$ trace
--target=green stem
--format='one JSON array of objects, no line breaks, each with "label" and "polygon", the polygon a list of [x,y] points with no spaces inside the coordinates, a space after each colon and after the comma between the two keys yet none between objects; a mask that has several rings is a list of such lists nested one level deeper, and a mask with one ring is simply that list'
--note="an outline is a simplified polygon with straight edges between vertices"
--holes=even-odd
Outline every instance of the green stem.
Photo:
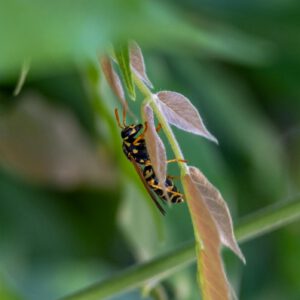
[{"label": "green stem", "polygon": [[[139,77],[133,72],[133,78],[136,85],[141,92],[149,103],[162,127],[162,129],[170,145],[176,159],[180,160],[184,159],[183,154],[177,141],[169,124],[160,110],[157,104],[157,97],[156,95],[151,93],[151,92]],[[180,162],[178,162],[179,167],[181,171],[181,176],[183,177],[188,171],[188,169],[186,163]]]},{"label": "green stem", "polygon": [[275,204],[252,214],[244,218],[240,221],[236,227],[235,234],[236,237],[239,242],[244,242],[250,240],[288,224],[299,219],[300,215],[300,197],[294,201],[288,201]]},{"label": "green stem", "polygon": [[[60,300],[95,300],[104,299],[112,296],[121,293],[137,288],[143,285],[148,281],[152,279],[161,279],[167,277],[181,268],[195,261],[195,246],[193,241],[183,246],[142,264],[132,267],[120,272],[105,280],[94,284],[69,296],[63,298]],[[300,219],[300,197],[296,201],[283,203],[279,205],[272,206],[242,220],[236,228],[235,231],[238,241],[244,242],[288,224],[299,219]]]}]

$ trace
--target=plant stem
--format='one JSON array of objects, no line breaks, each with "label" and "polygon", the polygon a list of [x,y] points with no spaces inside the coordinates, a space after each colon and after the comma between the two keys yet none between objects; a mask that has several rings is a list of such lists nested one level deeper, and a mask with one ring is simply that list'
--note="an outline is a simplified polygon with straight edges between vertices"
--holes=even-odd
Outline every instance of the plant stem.
[{"label": "plant stem", "polygon": [[271,206],[267,207],[244,218],[240,221],[236,227],[235,233],[236,237],[239,242],[244,242],[250,240],[288,224],[299,219],[300,217],[300,197],[294,201],[287,201],[275,204]]},{"label": "plant stem", "polygon": [[[192,262],[196,259],[194,242],[191,242],[186,245],[139,265],[131,267],[114,275],[110,278],[92,285],[69,296],[63,298],[60,300],[95,300],[104,299],[123,292],[128,291],[141,286],[151,279],[161,279],[166,277]],[[283,203],[279,205],[271,206],[242,220],[236,228],[235,231],[238,241],[243,242],[250,240],[256,237],[281,227],[299,219],[300,219],[300,196],[296,201]]]},{"label": "plant stem", "polygon": [[[169,124],[162,113],[161,112],[157,104],[157,97],[156,95],[151,93],[151,92],[141,79],[133,72],[133,78],[136,85],[141,92],[149,103],[162,127],[162,129],[167,138],[176,159],[180,160],[184,159],[183,154],[177,141]],[[188,171],[188,169],[186,163],[182,162],[178,162],[179,167],[181,171],[181,177],[183,177]]]}]

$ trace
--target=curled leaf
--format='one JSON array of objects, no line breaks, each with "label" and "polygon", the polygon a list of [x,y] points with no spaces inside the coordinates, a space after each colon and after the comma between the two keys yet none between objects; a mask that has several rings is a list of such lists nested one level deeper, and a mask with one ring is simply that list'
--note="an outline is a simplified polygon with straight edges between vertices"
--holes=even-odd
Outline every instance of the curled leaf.
[{"label": "curled leaf", "polygon": [[147,103],[143,109],[144,114],[147,125],[147,129],[145,135],[146,144],[151,162],[155,173],[158,180],[161,186],[164,187],[164,183],[166,179],[166,151],[163,143],[156,131],[154,120],[153,112],[151,107]]},{"label": "curled leaf", "polygon": [[103,56],[100,61],[103,72],[108,83],[111,88],[121,103],[124,107],[127,107],[127,103],[125,99],[125,96],[121,81],[118,75],[113,68],[110,58],[106,56]]},{"label": "curled leaf", "polygon": [[169,123],[181,129],[195,134],[200,135],[212,141],[217,143],[217,139],[207,130],[197,110],[193,105],[188,98],[179,93],[170,91],[162,91],[156,94],[159,100],[158,103],[161,109]]},{"label": "curled leaf", "polygon": [[133,80],[132,73],[130,65],[130,61],[129,48],[127,43],[115,48],[115,55],[120,68],[121,73],[123,77],[128,93],[131,98],[131,99],[135,100],[136,95],[135,92],[135,88]]},{"label": "curled leaf", "polygon": [[227,205],[219,191],[211,184],[201,171],[194,167],[189,167],[190,176],[193,182],[196,186],[198,190],[201,194],[204,201],[210,213],[216,224],[218,231],[222,244],[230,248],[245,264],[245,258],[242,253],[239,247],[235,238],[233,230],[233,226],[231,216]]},{"label": "curled leaf", "polygon": [[183,180],[183,184],[185,189],[187,201],[192,218],[196,239],[196,249],[197,253],[198,269],[200,277],[200,285],[203,299],[216,300],[223,299],[221,300],[226,300],[230,299],[230,291],[231,289],[226,276],[220,253],[221,242],[217,226],[209,210],[201,193],[190,174],[186,174]]},{"label": "curled leaf", "polygon": [[153,88],[153,86],[147,75],[143,55],[141,49],[137,43],[135,42],[131,42],[130,45],[130,60],[131,66],[136,75],[150,88]]}]

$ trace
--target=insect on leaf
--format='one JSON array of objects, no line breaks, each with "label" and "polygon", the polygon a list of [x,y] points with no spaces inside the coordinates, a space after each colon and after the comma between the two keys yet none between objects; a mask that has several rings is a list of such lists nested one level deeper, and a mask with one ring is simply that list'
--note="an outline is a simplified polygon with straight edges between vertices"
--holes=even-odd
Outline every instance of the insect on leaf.
[{"label": "insect on leaf", "polygon": [[245,264],[245,258],[242,253],[239,247],[235,238],[233,230],[233,226],[231,216],[227,205],[219,191],[211,184],[201,171],[194,167],[189,167],[190,176],[193,182],[196,186],[198,190],[201,194],[204,201],[210,213],[216,224],[222,244],[230,248]]},{"label": "insect on leaf", "polygon": [[130,58],[131,66],[136,75],[150,88],[153,88],[153,86],[147,75],[143,55],[141,49],[137,43],[133,41],[133,42],[130,43]]},{"label": "insect on leaf", "polygon": [[126,43],[115,48],[115,53],[117,61],[119,65],[120,69],[122,75],[128,92],[130,97],[131,97],[134,101],[136,96],[135,93],[135,88],[132,75],[130,64],[130,58],[128,44]]},{"label": "insect on leaf", "polygon": [[147,129],[145,133],[145,138],[148,151],[153,168],[157,178],[161,187],[165,187],[164,183],[166,179],[166,151],[163,143],[156,131],[154,120],[153,112],[151,107],[148,104],[144,106],[143,111],[147,125]]},{"label": "insect on leaf", "polygon": [[125,96],[121,81],[118,75],[113,68],[110,58],[106,56],[105,56],[100,59],[102,69],[106,79],[111,88],[121,103],[124,107],[127,107],[127,103],[125,99]]},{"label": "insect on leaf", "polygon": [[200,135],[212,141],[217,143],[217,139],[207,130],[197,110],[193,105],[188,98],[179,93],[170,91],[162,91],[156,94],[159,100],[158,103],[161,109],[169,123],[181,129],[195,134]]},{"label": "insect on leaf", "polygon": [[196,240],[196,246],[199,276],[202,299],[217,300],[221,299],[226,300],[230,300],[231,289],[226,276],[221,256],[220,254],[221,242],[218,229],[201,193],[190,174],[186,174],[183,180],[184,189],[186,193],[186,197],[192,219]]}]

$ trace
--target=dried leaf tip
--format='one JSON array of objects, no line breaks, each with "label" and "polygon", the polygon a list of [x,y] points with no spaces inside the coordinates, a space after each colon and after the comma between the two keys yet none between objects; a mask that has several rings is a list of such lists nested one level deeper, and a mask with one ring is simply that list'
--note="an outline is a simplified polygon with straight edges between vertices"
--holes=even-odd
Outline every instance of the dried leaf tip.
[{"label": "dried leaf tip", "polygon": [[136,75],[150,88],[151,88],[152,90],[153,86],[147,75],[146,71],[146,67],[144,61],[144,59],[141,48],[139,46],[135,41],[131,41],[129,46],[130,48],[130,60],[131,66]]},{"label": "dried leaf tip", "polygon": [[100,63],[105,77],[108,84],[123,106],[127,107],[127,103],[125,99],[125,95],[123,87],[120,79],[118,75],[113,68],[110,58],[106,56],[104,56],[100,59]]},{"label": "dried leaf tip", "polygon": [[204,137],[218,144],[217,140],[207,129],[204,124],[200,115],[195,106],[191,103],[189,99],[179,93],[171,91],[162,91],[156,94],[158,100],[157,102],[161,110],[169,123],[181,129]]},{"label": "dried leaf tip", "polygon": [[230,213],[227,205],[221,194],[208,180],[203,174],[200,170],[194,167],[189,167],[189,173],[192,180],[194,184],[198,190],[201,194],[204,201],[217,227],[221,242],[225,246],[231,249],[241,260],[245,265],[246,261],[245,258],[240,249],[235,238],[233,230],[233,225]]}]

